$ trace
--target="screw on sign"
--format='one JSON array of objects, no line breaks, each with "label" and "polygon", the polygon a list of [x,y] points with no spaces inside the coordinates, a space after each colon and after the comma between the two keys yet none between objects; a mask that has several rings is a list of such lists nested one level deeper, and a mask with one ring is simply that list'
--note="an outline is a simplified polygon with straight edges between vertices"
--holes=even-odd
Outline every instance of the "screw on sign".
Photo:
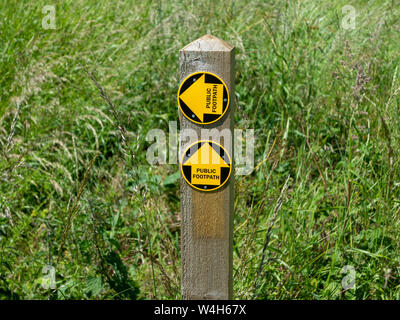
[{"label": "screw on sign", "polygon": [[221,78],[216,75],[209,72],[197,72],[190,75],[182,82],[178,92],[178,104],[183,115],[191,121],[198,124],[211,124],[221,119],[228,109],[229,105],[229,95],[227,87]]},{"label": "screw on sign", "polygon": [[181,171],[184,178],[189,185],[198,190],[207,191],[213,191],[222,187],[228,180],[231,173],[231,160],[229,155],[221,145],[211,141],[198,141],[191,145],[184,153],[181,162]]}]

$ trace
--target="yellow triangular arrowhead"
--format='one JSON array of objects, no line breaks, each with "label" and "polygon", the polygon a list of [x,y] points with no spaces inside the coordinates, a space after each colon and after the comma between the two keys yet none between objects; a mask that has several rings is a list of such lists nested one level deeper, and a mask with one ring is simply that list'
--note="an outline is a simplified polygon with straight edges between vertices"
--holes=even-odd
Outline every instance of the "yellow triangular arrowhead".
[{"label": "yellow triangular arrowhead", "polygon": [[223,104],[223,85],[219,84],[205,83],[205,74],[204,74],[198,79],[187,89],[179,96],[182,100],[199,119],[203,122],[205,113],[218,115],[222,114]]},{"label": "yellow triangular arrowhead", "polygon": [[225,160],[220,156],[210,144],[210,143],[206,142],[191,156],[189,158],[183,165],[197,165],[206,166],[211,168],[218,167],[218,168],[223,167],[229,167],[229,166]]}]

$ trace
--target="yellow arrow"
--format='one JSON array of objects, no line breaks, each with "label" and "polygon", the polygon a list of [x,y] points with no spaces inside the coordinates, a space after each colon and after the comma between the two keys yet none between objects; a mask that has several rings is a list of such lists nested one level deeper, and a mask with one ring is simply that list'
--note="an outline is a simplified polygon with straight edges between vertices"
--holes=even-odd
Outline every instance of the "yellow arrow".
[{"label": "yellow arrow", "polygon": [[219,185],[224,181],[221,181],[221,167],[229,167],[226,161],[214,150],[209,143],[205,143],[182,165],[188,165],[192,167],[191,172],[191,184],[214,185]]},{"label": "yellow arrow", "polygon": [[205,73],[200,78],[195,81],[191,86],[182,93],[179,97],[202,122],[204,121],[204,114],[210,114],[221,115],[223,110],[223,84],[205,83]]}]

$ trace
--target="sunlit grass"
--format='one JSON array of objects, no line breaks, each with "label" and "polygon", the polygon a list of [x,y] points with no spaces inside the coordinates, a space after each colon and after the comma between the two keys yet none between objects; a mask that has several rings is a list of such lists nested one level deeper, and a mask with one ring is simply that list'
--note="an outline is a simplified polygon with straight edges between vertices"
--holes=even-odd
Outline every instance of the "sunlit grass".
[{"label": "sunlit grass", "polygon": [[[173,175],[178,169],[177,165],[149,166],[146,160],[146,133],[155,127],[168,132],[168,121],[177,121],[176,91],[179,85],[178,50],[208,32],[236,46],[236,128],[255,128],[255,169],[250,176],[237,176],[235,188],[234,255],[234,299],[400,299],[399,144],[400,139],[399,96],[400,9],[397,1],[218,1],[56,1],[56,30],[42,29],[43,6],[51,3],[39,1],[0,1],[0,297],[11,299],[180,299],[180,234],[179,181]],[[41,287],[44,265],[53,265],[56,270],[57,290],[46,290]],[[355,30],[341,28],[343,5],[354,5],[357,14]],[[341,281],[349,274],[345,265],[355,269],[355,289],[343,290]],[[119,121],[86,71],[91,73],[111,99],[119,116]],[[121,126],[125,128],[127,145],[121,145]]]}]

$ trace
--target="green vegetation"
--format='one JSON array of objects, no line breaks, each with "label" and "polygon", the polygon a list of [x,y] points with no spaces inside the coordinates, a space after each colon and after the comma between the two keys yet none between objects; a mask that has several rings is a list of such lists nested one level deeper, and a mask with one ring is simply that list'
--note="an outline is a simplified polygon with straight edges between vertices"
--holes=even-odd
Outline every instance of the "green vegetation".
[{"label": "green vegetation", "polygon": [[[203,34],[210,33],[236,46],[236,128],[256,130],[255,169],[250,176],[237,176],[235,188],[234,253],[234,299],[400,299],[400,178],[399,155],[400,136],[399,97],[400,1],[161,1],[23,1],[0,1],[0,298],[7,299],[180,299],[180,222],[178,165],[150,166],[146,160],[146,132],[156,127],[168,132],[168,121],[177,121],[176,91],[179,85],[178,50]],[[46,5],[56,5],[56,30],[42,29],[42,8]],[[341,25],[344,5],[353,5],[357,13],[355,29],[344,29]],[[44,289],[42,285],[45,265],[55,266],[57,289]],[[354,267],[356,289],[342,290],[342,279],[350,274],[344,266]],[[115,106],[113,110],[92,79],[92,75]]]}]

